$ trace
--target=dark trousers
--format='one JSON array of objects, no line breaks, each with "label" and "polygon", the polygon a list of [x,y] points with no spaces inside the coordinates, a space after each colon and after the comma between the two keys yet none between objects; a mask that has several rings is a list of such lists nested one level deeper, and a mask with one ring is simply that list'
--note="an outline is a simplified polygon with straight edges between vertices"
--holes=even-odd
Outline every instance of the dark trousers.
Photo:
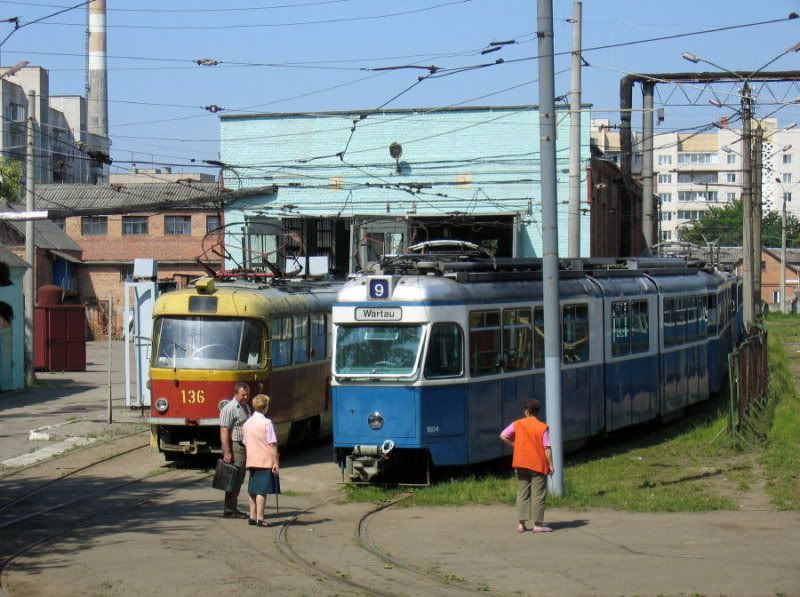
[{"label": "dark trousers", "polygon": [[234,513],[237,509],[237,504],[241,486],[245,477],[245,472],[246,454],[244,445],[237,442],[233,442],[232,447],[233,461],[239,468],[234,487],[231,491],[225,492],[224,513]]}]

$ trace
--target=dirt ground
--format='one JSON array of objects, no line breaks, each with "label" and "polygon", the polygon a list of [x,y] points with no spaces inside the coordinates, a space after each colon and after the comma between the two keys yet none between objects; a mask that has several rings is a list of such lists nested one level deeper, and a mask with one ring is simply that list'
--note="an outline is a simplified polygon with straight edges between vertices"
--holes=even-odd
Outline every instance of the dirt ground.
[{"label": "dirt ground", "polygon": [[[635,514],[606,511],[574,512],[552,509],[547,517],[556,530],[550,534],[516,533],[512,508],[496,506],[456,508],[388,508],[363,519],[373,506],[341,502],[338,470],[330,461],[330,449],[324,447],[288,458],[283,470],[279,516],[270,498],[272,528],[250,527],[244,521],[221,518],[221,493],[211,488],[208,480],[177,490],[118,516],[69,533],[16,558],[6,571],[3,586],[10,595],[162,595],[231,594],[325,595],[374,594],[395,595],[450,595],[477,592],[505,595],[603,595],[648,594],[757,595],[800,594],[800,513],[763,510],[693,514]],[[146,450],[124,471],[129,476],[161,468],[161,457]],[[78,451],[59,465],[68,469],[70,458],[80,458]]]}]

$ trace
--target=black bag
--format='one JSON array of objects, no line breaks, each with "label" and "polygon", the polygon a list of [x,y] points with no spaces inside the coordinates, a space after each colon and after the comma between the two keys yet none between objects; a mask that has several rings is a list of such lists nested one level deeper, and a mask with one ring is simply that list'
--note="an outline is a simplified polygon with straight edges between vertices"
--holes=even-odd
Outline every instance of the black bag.
[{"label": "black bag", "polygon": [[212,487],[216,489],[222,490],[227,492],[233,490],[240,472],[240,467],[235,464],[230,464],[226,463],[221,458],[217,462],[216,468],[212,483]]}]

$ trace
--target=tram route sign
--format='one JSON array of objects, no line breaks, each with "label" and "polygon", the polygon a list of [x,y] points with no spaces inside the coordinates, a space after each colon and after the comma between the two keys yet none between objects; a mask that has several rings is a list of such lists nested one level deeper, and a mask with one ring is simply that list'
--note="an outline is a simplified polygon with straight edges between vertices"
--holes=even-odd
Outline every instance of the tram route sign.
[{"label": "tram route sign", "polygon": [[371,278],[369,281],[369,297],[372,299],[383,300],[390,299],[392,294],[391,278],[387,277],[382,277],[378,278]]},{"label": "tram route sign", "polygon": [[354,317],[356,321],[398,321],[402,320],[402,307],[356,307]]}]

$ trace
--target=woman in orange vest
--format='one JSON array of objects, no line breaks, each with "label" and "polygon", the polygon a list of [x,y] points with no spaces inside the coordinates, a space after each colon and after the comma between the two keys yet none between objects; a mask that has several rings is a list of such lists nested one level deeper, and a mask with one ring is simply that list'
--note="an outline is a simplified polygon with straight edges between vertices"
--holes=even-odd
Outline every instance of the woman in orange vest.
[{"label": "woman in orange vest", "polygon": [[547,482],[547,476],[554,471],[548,430],[548,426],[537,418],[540,408],[539,400],[527,400],[524,406],[524,417],[513,422],[500,434],[500,439],[513,448],[513,457],[512,466],[515,470],[518,485],[516,502],[518,515],[518,533],[530,530],[526,526],[526,521],[533,519],[533,532],[551,532],[553,528],[543,525]]},{"label": "woman in orange vest", "polygon": [[264,521],[264,513],[267,494],[280,494],[280,489],[278,460],[277,439],[273,424],[266,416],[269,406],[270,398],[264,394],[259,394],[252,399],[252,407],[254,412],[242,427],[244,443],[247,451],[246,466],[250,473],[248,486],[249,502],[249,517],[248,524],[258,526],[268,526]]}]

